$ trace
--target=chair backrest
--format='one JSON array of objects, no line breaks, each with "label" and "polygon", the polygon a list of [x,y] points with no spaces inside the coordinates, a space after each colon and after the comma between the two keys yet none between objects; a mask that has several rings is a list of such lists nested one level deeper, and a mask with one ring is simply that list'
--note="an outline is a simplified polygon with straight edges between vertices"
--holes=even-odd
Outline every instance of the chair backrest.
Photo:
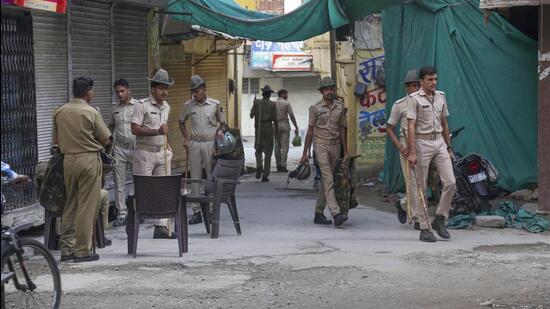
[{"label": "chair backrest", "polygon": [[176,212],[180,204],[181,194],[181,183],[182,175],[162,176],[144,176],[134,175],[135,206],[137,211],[141,213],[155,215],[172,214]]},{"label": "chair backrest", "polygon": [[[210,176],[206,184],[206,192],[210,193],[215,191],[215,180],[218,178],[228,179],[232,180],[236,180],[240,177],[244,162],[244,160],[231,160],[217,159],[216,163]],[[236,185],[229,185],[225,187],[224,193],[232,193],[235,189]]]}]

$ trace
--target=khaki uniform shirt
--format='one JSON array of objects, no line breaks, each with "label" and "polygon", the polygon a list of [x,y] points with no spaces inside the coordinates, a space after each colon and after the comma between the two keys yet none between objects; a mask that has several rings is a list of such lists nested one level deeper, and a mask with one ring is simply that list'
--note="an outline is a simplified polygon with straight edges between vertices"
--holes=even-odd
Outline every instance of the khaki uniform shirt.
[{"label": "khaki uniform shirt", "polygon": [[400,123],[399,136],[402,137],[407,137],[407,132],[408,124],[407,115],[408,109],[411,102],[410,96],[408,95],[396,101],[392,107],[389,118],[387,122],[391,126],[396,127],[398,123]]},{"label": "khaki uniform shirt", "polygon": [[289,116],[294,116],[292,108],[289,102],[286,100],[282,98],[278,98],[276,102],[276,108],[277,118],[279,122],[289,122]]},{"label": "khaki uniform shirt", "polygon": [[61,152],[65,154],[72,154],[98,151],[104,147],[100,142],[109,138],[111,134],[98,110],[89,105],[86,101],[79,99],[72,99],[66,104],[55,110],[53,116],[53,121],[52,136],[53,140],[57,139]]},{"label": "khaki uniform shirt", "polygon": [[433,102],[427,96],[423,89],[422,89],[410,95],[411,99],[411,103],[409,106],[407,113],[407,118],[410,119],[416,120],[416,127],[415,134],[421,134],[440,133],[443,131],[441,123],[443,118],[449,116],[445,94],[444,92],[436,90],[434,93]]},{"label": "khaki uniform shirt", "polygon": [[309,108],[309,126],[314,126],[314,137],[317,138],[331,140],[338,139],[340,136],[340,127],[347,127],[346,109],[343,103],[336,101],[329,107],[323,99]]},{"label": "khaki uniform shirt", "polygon": [[205,138],[214,140],[218,128],[220,124],[224,123],[224,120],[219,101],[211,98],[207,97],[204,103],[201,104],[194,99],[187,101],[184,109],[180,116],[180,122],[184,124],[189,119],[191,119],[191,139],[196,138]]},{"label": "khaki uniform shirt", "polygon": [[109,126],[114,127],[113,136],[114,134],[114,142],[117,144],[128,144],[135,143],[135,135],[132,134],[131,129],[131,124],[133,119],[134,105],[138,104],[138,100],[131,98],[128,104],[119,103],[112,107],[110,121]]},{"label": "khaki uniform shirt", "polygon": [[[150,97],[140,100],[134,107],[132,122],[143,127],[151,129],[159,129],[162,124],[167,124],[170,110],[170,107],[166,101],[163,101],[162,105],[158,104],[153,97]],[[136,136],[136,144],[151,146],[164,146],[164,135],[157,135],[155,136]]]}]

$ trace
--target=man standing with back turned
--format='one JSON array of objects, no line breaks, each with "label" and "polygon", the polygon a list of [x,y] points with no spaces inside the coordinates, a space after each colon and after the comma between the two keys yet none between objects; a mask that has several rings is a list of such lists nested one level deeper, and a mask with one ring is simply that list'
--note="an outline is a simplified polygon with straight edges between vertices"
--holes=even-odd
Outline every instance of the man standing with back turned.
[{"label": "man standing with back turned", "polygon": [[93,80],[86,77],[79,77],[73,80],[73,98],[67,103],[54,111],[52,137],[53,143],[59,145],[61,151],[64,155],[63,167],[66,196],[66,202],[63,212],[61,224],[62,233],[60,241],[61,261],[85,262],[98,260],[100,256],[92,252],[92,243],[93,227],[99,211],[100,203],[102,165],[99,152],[109,141],[111,134],[103,120],[99,111],[89,105],[94,95],[93,90]]},{"label": "man standing with back turned", "polygon": [[288,118],[290,118],[295,128],[295,134],[298,135],[299,131],[296,119],[293,112],[292,107],[288,101],[288,92],[285,88],[278,91],[278,98],[276,102],[277,120],[278,126],[275,138],[275,157],[278,172],[288,172],[287,167],[287,157],[289,149],[289,140],[290,126]]},{"label": "man standing with back turned", "polygon": [[[269,85],[265,85],[262,89],[262,99],[255,99],[250,114],[250,118],[255,118],[255,137],[256,172],[256,179],[262,178],[261,182],[268,182],[269,180],[271,161],[271,157],[273,153],[274,141],[274,130],[278,128],[275,102],[271,101],[270,98],[273,91]],[[264,157],[262,161],[262,153]]]},{"label": "man standing with back turned", "polygon": [[[437,80],[437,70],[433,67],[425,67],[420,70],[419,77],[421,89],[411,95],[411,103],[407,112],[408,126],[408,136],[410,149],[408,159],[412,169],[412,177],[416,177],[425,196],[427,184],[428,169],[433,160],[439,174],[443,186],[441,196],[434,220],[432,222],[431,226],[442,239],[450,239],[446,226],[453,195],[456,187],[451,160],[454,160],[447,121],[449,115],[445,92],[436,90]],[[421,230],[419,240],[429,242],[435,242],[436,238],[429,229],[428,219],[425,212],[419,209],[418,216]],[[417,206],[423,205],[423,201],[418,198]]]}]

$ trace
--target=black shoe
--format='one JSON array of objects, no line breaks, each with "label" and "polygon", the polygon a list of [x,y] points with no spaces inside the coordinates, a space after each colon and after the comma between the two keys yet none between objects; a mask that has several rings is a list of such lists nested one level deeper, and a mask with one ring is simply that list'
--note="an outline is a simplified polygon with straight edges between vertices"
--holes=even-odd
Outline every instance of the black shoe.
[{"label": "black shoe", "polygon": [[414,225],[414,230],[421,230],[420,227],[420,226],[419,222],[415,222]]},{"label": "black shoe", "polygon": [[125,226],[127,222],[127,218],[125,216],[124,218],[120,218],[116,219],[113,223],[113,227]]},{"label": "black shoe", "polygon": [[66,262],[74,259],[74,254],[69,254],[71,255],[61,255],[60,261],[62,262]]},{"label": "black shoe", "polygon": [[267,177],[263,177],[261,181],[262,182],[269,182],[269,179]]},{"label": "black shoe", "polygon": [[260,179],[262,176],[262,171],[263,173],[262,169],[257,169],[256,172],[255,177],[256,179]]},{"label": "black shoe", "polygon": [[420,233],[419,240],[426,242],[436,242],[437,240],[433,233],[431,232],[427,229],[422,229]]},{"label": "black shoe", "polygon": [[73,259],[73,262],[77,263],[84,262],[88,262],[95,261],[99,260],[99,255],[95,253],[93,253],[88,256],[82,257],[76,257],[76,255]]},{"label": "black shoe", "polygon": [[343,216],[343,220],[345,223],[348,219],[348,217],[347,213],[343,213],[342,216]]},{"label": "black shoe", "polygon": [[202,223],[203,221],[201,212],[196,212],[195,214],[194,212],[190,220],[189,218],[188,224],[191,225]]},{"label": "black shoe", "polygon": [[442,215],[436,215],[432,223],[432,229],[436,231],[439,236],[444,239],[449,239],[450,235],[445,225],[445,217]]},{"label": "black shoe", "polygon": [[406,212],[402,207],[399,199],[395,203],[395,205],[397,209],[397,217],[399,221],[401,224],[405,224],[407,220],[407,214]]},{"label": "black shoe", "polygon": [[282,172],[287,173],[289,172],[287,168],[284,166],[278,166],[277,169],[278,172]]},{"label": "black shoe", "polygon": [[111,246],[112,244],[112,240],[106,237],[104,237],[103,242],[104,246]]},{"label": "black shoe", "polygon": [[332,220],[327,219],[323,213],[315,213],[314,222],[316,224],[328,225],[332,224]]},{"label": "black shoe", "polygon": [[173,239],[177,238],[176,234],[174,232],[170,237],[169,235],[167,227],[163,226],[155,226],[153,237],[153,239]]},{"label": "black shoe", "polygon": [[334,226],[336,227],[342,225],[344,222],[344,218],[342,214],[339,213],[337,214],[333,217],[334,221]]}]

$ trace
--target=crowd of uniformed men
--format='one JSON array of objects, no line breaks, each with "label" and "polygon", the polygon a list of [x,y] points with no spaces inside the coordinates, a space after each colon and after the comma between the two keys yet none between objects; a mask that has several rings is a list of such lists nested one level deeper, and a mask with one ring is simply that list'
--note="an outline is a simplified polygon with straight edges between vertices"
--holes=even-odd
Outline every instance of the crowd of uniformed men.
[{"label": "crowd of uniformed men", "polygon": [[[114,169],[116,219],[112,226],[126,225],[126,197],[132,192],[125,192],[129,169],[135,175],[170,175],[171,169],[172,149],[167,139],[170,106],[166,100],[169,88],[174,82],[165,70],[159,69],[150,81],[151,95],[141,100],[132,97],[129,82],[122,78],[113,83],[119,102],[112,107],[108,127],[104,122],[99,111],[89,105],[94,97],[93,80],[85,77],[76,78],[73,82],[73,98],[54,112],[52,138],[64,155],[64,174],[67,200],[62,217],[60,247],[62,261],[72,260],[79,262],[98,260],[99,256],[92,252],[93,226],[101,207],[105,222],[108,215],[108,196],[106,191],[101,189],[102,165],[99,152],[106,146],[112,146],[112,154],[118,163]],[[436,91],[437,73],[434,67],[424,67],[418,74],[413,70],[408,73],[404,82],[407,95],[394,103],[388,122],[388,136],[399,150],[407,187],[407,198],[397,203],[399,221],[413,221],[422,241],[436,241],[432,228],[443,238],[450,238],[445,226],[455,186],[451,162],[452,154],[447,123],[448,111],[444,92]],[[321,176],[321,184],[315,208],[314,224],[342,225],[347,219],[347,213],[341,212],[335,195],[333,173],[339,159],[348,160],[346,108],[335,96],[336,85],[330,77],[324,77],[320,82],[319,90],[322,97],[320,101],[309,108],[309,122],[300,164],[307,164],[312,145]],[[190,177],[197,178],[210,174],[216,139],[223,138],[224,117],[220,102],[206,95],[206,81],[194,74],[191,78],[192,98],[186,102],[179,123],[189,161]],[[269,181],[271,158],[274,148],[277,171],[287,172],[287,156],[289,148],[290,118],[298,135],[299,129],[285,89],[278,90],[278,101],[269,100],[274,91],[266,84],[262,89],[262,99],[255,99],[249,116],[255,120],[256,178],[264,182]],[[434,220],[430,225],[426,212],[419,207],[425,202],[418,197],[418,188],[425,192],[428,168],[432,160],[437,168],[443,184],[442,197]],[[155,221],[154,238],[171,238],[165,218]],[[188,224],[202,223],[201,209],[198,205],[192,205],[193,214]],[[333,221],[324,216],[324,207],[329,209]],[[397,136],[393,130],[399,123],[401,127]],[[199,188],[193,185],[191,194],[197,194]],[[190,121],[191,131],[186,125]]]}]

